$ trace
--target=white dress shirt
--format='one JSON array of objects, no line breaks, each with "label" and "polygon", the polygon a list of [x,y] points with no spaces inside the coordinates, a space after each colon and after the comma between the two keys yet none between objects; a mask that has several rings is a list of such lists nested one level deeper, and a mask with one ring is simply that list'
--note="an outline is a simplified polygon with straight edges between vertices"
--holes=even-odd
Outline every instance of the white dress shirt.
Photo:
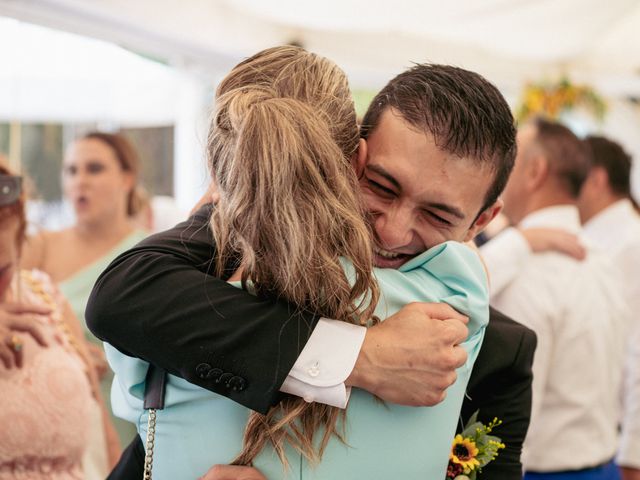
[{"label": "white dress shirt", "polygon": [[584,226],[584,235],[607,253],[623,274],[625,300],[631,311],[631,330],[624,375],[623,392],[623,411],[621,440],[617,461],[621,465],[640,469],[640,217],[629,200],[625,199],[614,203],[589,220]]},{"label": "white dress shirt", "polygon": [[[523,448],[523,463],[526,470],[542,472],[583,469],[606,462],[614,456],[617,446],[617,425],[622,363],[622,330],[628,316],[620,292],[619,276],[609,261],[590,247],[588,258],[581,262],[557,253],[527,254],[521,243],[509,246],[510,242],[521,242],[522,238],[511,232],[499,239],[504,247],[502,252],[495,249],[495,244],[482,249],[493,283],[501,284],[491,304],[535,331],[539,339],[534,362],[533,401],[530,429]],[[526,217],[520,227],[546,227],[561,228],[574,233],[581,232],[577,208],[570,206],[558,206],[540,210]],[[513,276],[510,282],[501,275],[501,271],[510,271]],[[518,271],[514,274],[513,264],[517,261]]]}]

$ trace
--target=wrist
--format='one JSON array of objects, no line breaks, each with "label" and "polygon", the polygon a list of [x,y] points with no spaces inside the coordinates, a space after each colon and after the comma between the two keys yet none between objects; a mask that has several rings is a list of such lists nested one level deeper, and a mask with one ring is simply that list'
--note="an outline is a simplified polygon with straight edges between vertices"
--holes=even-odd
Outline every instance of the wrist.
[{"label": "wrist", "polygon": [[375,347],[375,334],[374,327],[367,329],[362,345],[352,371],[345,381],[345,385],[352,387],[355,387],[370,391],[371,375],[370,376],[372,361],[372,351]]}]

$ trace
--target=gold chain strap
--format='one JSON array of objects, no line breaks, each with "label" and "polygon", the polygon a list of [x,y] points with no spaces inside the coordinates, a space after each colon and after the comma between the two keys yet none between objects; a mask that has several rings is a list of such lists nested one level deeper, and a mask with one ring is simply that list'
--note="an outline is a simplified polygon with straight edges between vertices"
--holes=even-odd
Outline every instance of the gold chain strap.
[{"label": "gold chain strap", "polygon": [[152,474],[153,458],[155,437],[156,419],[156,409],[152,408],[148,410],[148,417],[146,441],[146,449],[144,467],[143,480],[152,480]]},{"label": "gold chain strap", "polygon": [[[24,281],[31,292],[42,300],[45,305],[51,309],[50,317],[54,326],[62,335],[69,345],[83,361],[86,375],[89,379],[90,386],[94,397],[98,398],[99,392],[95,389],[88,371],[91,360],[85,356],[78,342],[83,340],[75,337],[63,316],[58,303],[51,293],[45,291],[44,284],[41,280],[35,278],[31,271],[22,270],[20,273],[22,281],[18,280],[18,287]],[[21,297],[17,297],[22,301]]]}]

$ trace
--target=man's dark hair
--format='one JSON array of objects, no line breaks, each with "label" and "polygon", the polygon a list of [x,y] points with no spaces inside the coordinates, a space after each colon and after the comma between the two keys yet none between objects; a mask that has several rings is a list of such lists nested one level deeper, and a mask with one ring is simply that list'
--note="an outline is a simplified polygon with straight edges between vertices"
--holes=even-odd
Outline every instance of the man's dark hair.
[{"label": "man's dark hair", "polygon": [[390,107],[401,115],[403,119],[411,125],[433,135],[437,147],[451,154],[471,159],[479,164],[489,166],[496,176],[485,197],[485,202],[480,212],[492,205],[503,191],[513,167],[516,153],[516,131],[513,117],[507,103],[497,88],[478,74],[453,66],[433,64],[419,64],[393,78],[374,98],[363,119],[360,136],[366,139],[375,129],[383,112]]},{"label": "man's dark hair", "polygon": [[588,173],[591,156],[590,152],[585,143],[581,140],[567,127],[557,122],[538,117],[531,122],[536,127],[536,135],[535,140],[537,145],[543,152],[549,164],[550,170],[573,198],[577,198]]},{"label": "man's dark hair", "polygon": [[631,176],[632,158],[617,142],[601,136],[586,136],[585,142],[591,151],[591,167],[595,166],[603,168],[607,172],[609,186],[614,193],[623,196],[630,197],[631,193],[630,176]]}]

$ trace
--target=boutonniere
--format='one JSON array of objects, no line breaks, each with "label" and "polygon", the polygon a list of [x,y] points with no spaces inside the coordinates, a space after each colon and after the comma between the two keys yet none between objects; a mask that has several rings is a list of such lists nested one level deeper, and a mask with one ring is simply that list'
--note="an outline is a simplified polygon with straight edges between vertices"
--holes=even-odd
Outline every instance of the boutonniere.
[{"label": "boutonniere", "polygon": [[496,418],[486,426],[477,420],[478,412],[476,411],[469,420],[462,433],[455,436],[452,446],[445,480],[474,480],[484,467],[497,457],[500,449],[506,448],[499,437],[490,434],[495,427],[499,426],[502,422]]}]

